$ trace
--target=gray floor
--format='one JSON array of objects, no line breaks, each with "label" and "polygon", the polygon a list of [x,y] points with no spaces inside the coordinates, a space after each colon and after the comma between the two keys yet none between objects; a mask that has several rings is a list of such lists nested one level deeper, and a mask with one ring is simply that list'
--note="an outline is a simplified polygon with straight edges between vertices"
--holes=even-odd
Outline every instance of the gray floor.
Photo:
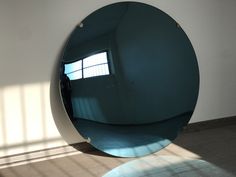
[{"label": "gray floor", "polygon": [[[183,133],[171,144],[164,149],[148,157],[151,158],[159,158],[162,156],[174,156],[195,159],[200,159],[207,163],[217,167],[228,174],[232,174],[232,176],[236,176],[236,124],[219,128],[204,130],[196,132]],[[62,157],[44,161],[31,163],[0,169],[0,177],[91,177],[102,176],[117,167],[124,164],[129,161],[137,160],[137,158],[117,158],[105,155],[96,151],[93,151],[74,155],[68,155],[65,153],[64,157]],[[189,177],[198,175],[196,176],[215,176],[214,171],[212,171],[212,175],[201,173],[195,173],[200,170],[197,168],[193,168],[192,173],[188,173]],[[179,176],[183,176],[180,173]]]},{"label": "gray floor", "polygon": [[234,124],[235,125],[226,126],[219,128],[210,129],[202,131],[183,134],[176,139],[175,144],[180,146],[186,149],[199,155],[203,159],[206,161],[216,165],[221,168],[226,170],[230,172],[236,176],[236,125]]}]

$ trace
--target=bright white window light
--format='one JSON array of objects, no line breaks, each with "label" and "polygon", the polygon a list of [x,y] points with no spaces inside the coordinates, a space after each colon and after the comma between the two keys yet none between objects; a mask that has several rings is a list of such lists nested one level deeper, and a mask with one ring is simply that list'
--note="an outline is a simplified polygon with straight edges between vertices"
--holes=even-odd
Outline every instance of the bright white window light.
[{"label": "bright white window light", "polygon": [[109,75],[109,69],[108,65],[107,52],[100,52],[102,53],[95,54],[78,61],[69,64],[65,64],[65,73],[69,78],[71,80],[75,80],[79,79],[92,77],[105,75]]},{"label": "bright white window light", "polygon": [[67,75],[71,81],[72,80],[82,79],[82,70],[78,70],[80,71],[76,71],[72,73],[67,74]]},{"label": "bright white window light", "polygon": [[70,80],[74,80],[81,79],[82,77],[82,60],[80,60],[69,64],[65,64],[65,69],[64,73],[68,76]]},{"label": "bright white window light", "polygon": [[101,53],[95,54],[86,58],[83,59],[83,68],[84,68],[100,64],[107,63],[107,52],[103,52]]},{"label": "bright white window light", "polygon": [[91,56],[84,59],[83,60],[83,77],[86,78],[92,77],[105,75],[109,75],[108,61],[107,56],[107,52],[103,52]]},{"label": "bright white window light", "polygon": [[69,64],[65,64],[65,69],[64,73],[67,74],[74,72],[78,70],[81,70],[82,68],[82,60],[80,60]]},{"label": "bright white window light", "polygon": [[92,77],[97,76],[105,75],[109,75],[109,73],[108,64],[101,64],[99,65],[98,65],[90,67],[84,69],[84,78]]}]

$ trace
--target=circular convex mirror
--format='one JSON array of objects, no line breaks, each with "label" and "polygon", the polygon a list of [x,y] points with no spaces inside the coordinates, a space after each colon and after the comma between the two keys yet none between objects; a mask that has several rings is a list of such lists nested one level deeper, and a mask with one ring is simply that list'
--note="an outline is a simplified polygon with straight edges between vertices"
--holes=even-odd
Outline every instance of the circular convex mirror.
[{"label": "circular convex mirror", "polygon": [[199,88],[199,71],[196,56],[190,41],[185,33],[178,23],[165,13],[154,7],[146,4],[135,2],[121,2],[109,5],[97,10],[88,16],[73,30],[64,49],[60,69],[60,86],[63,104],[73,124],[80,134],[99,150],[115,156],[128,157],[134,157],[146,155],[157,151],[167,146],[188,123],[194,110],[197,100]]}]

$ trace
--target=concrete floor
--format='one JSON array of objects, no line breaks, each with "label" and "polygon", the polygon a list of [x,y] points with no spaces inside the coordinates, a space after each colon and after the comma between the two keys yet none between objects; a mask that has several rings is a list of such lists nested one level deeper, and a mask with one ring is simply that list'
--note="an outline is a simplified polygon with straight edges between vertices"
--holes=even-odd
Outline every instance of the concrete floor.
[{"label": "concrete floor", "polygon": [[[159,158],[166,155],[195,159],[201,159],[208,163],[221,169],[225,174],[219,174],[222,176],[236,176],[236,125],[225,126],[218,128],[210,129],[194,132],[183,133],[171,144],[162,150],[144,158]],[[102,176],[117,167],[129,161],[137,160],[137,158],[117,158],[105,155],[97,151],[88,151],[90,152],[80,153],[74,155],[64,152],[64,156],[38,162],[33,162],[29,161],[27,164],[21,165],[9,165],[9,167],[0,169],[0,177],[93,177]],[[208,171],[207,174],[199,173],[199,169],[193,167],[191,173],[188,173],[188,177],[195,176],[215,176],[214,172]],[[182,176],[180,173],[176,176]],[[154,175],[158,177],[158,174]]]}]

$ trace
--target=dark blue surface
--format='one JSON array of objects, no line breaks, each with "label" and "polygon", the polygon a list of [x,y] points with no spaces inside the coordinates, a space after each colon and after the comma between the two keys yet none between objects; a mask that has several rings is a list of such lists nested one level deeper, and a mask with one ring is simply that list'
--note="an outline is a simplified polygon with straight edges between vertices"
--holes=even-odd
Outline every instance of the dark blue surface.
[{"label": "dark blue surface", "polygon": [[74,112],[74,116],[103,123],[114,124],[141,124],[164,120],[184,112],[190,111],[194,110],[198,94],[199,80],[198,66],[194,50],[187,36],[181,28],[177,26],[175,21],[169,16],[157,8],[141,3],[124,3],[119,3],[107,6],[100,9],[91,14],[83,20],[84,28],[77,27],[71,36],[63,60],[68,61],[74,61],[102,50],[107,50],[109,55],[108,59],[111,72],[111,75],[90,78],[71,81],[72,93],[72,103]]},{"label": "dark blue surface", "polygon": [[147,124],[137,125],[117,125],[105,124],[87,120],[83,119],[76,119],[74,125],[79,132],[84,138],[88,138],[91,140],[91,144],[98,149],[115,156],[126,157],[132,157],[143,156],[157,151],[165,147],[169,144],[176,138],[178,134],[181,130],[187,123],[192,114],[190,111],[189,113],[185,113],[164,121]]},{"label": "dark blue surface", "polygon": [[199,86],[199,72],[198,65],[195,53],[190,41],[181,27],[168,15],[162,11],[156,8],[146,4],[134,2],[121,2],[106,6],[97,10],[91,14],[82,21],[83,27],[77,26],[71,35],[66,46],[62,60],[65,63],[75,62],[85,57],[105,50],[107,52],[110,75],[93,77],[71,81],[71,100],[73,112],[73,123],[78,131],[84,138],[89,139],[91,144],[98,149],[112,155],[126,157],[134,157],[146,155],[157,151],[165,147],[175,139],[183,127],[188,123],[195,108],[198,96]]}]

